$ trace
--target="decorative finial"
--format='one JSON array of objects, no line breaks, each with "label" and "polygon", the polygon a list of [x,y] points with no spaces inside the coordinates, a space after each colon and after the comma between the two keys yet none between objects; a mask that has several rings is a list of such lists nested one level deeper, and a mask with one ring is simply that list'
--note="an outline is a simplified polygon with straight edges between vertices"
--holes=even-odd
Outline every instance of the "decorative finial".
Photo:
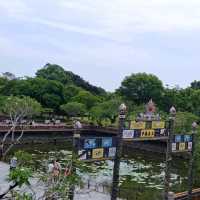
[{"label": "decorative finial", "polygon": [[176,116],[176,110],[174,106],[173,105],[170,109],[170,114],[174,116],[175,114]]},{"label": "decorative finial", "polygon": [[146,108],[146,113],[152,114],[155,113],[156,109],[155,104],[152,100],[151,98],[150,101],[147,103]]},{"label": "decorative finial", "polygon": [[197,128],[197,123],[195,122],[192,123],[192,127],[193,129]]},{"label": "decorative finial", "polygon": [[127,109],[126,105],[123,103],[119,106],[119,111],[122,112],[124,112],[125,113]]}]

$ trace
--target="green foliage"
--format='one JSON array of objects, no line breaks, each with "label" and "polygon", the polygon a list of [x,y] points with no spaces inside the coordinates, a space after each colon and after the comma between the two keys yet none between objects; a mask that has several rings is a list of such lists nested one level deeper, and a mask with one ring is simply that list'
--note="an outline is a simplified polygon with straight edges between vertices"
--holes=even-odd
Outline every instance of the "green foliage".
[{"label": "green foliage", "polygon": [[8,115],[14,120],[18,118],[18,120],[23,118],[26,117],[31,117],[39,114],[41,110],[41,106],[38,102],[33,99],[29,97],[24,96],[20,98],[19,97],[9,96],[11,97],[7,97],[6,100],[1,108],[2,112]]},{"label": "green foliage", "polygon": [[[145,184],[139,183],[136,182],[131,180],[131,177],[128,177],[120,186],[120,197],[124,199],[136,199],[138,200],[149,199],[150,195],[152,200],[158,200],[162,199],[161,192],[160,190],[154,188],[148,187],[150,188],[145,187]],[[130,192],[130,185],[132,189]]]},{"label": "green foliage", "polygon": [[155,76],[151,74],[141,73],[137,73],[139,74],[132,74],[131,76],[127,76],[122,82],[121,86],[118,91],[119,93],[127,99],[133,101],[138,104],[145,103],[152,99],[156,102],[160,102],[160,100],[163,94],[164,89],[161,81]]},{"label": "green foliage", "polygon": [[70,102],[68,103],[63,105],[62,104],[60,108],[64,113],[65,114],[69,117],[73,117],[84,116],[86,113],[86,108],[84,104],[76,102]]},{"label": "green foliage", "polygon": [[77,95],[79,95],[77,94],[81,91],[83,91],[83,89],[74,85],[67,85],[66,87],[65,85],[64,92],[64,98],[66,102],[70,102],[73,97]]},{"label": "green foliage", "polygon": [[83,186],[82,177],[85,174],[90,172],[91,173],[96,171],[96,169],[94,169],[90,166],[85,163],[85,162],[78,160],[76,156],[74,154],[73,159],[73,161],[71,156],[69,156],[66,160],[61,163],[62,166],[71,166],[73,162],[73,166],[76,170],[70,169],[72,170],[70,174],[71,175],[65,176],[64,174],[64,170],[62,170],[59,176],[59,179],[57,180],[52,180],[52,175],[50,171],[50,173],[46,173],[40,174],[40,179],[44,184],[46,187],[45,195],[44,195],[46,199],[52,199],[53,197],[56,199],[64,199],[68,200],[68,196],[70,191],[71,186],[75,186],[73,187],[79,186]]},{"label": "green foliage", "polygon": [[200,89],[200,81],[196,81],[196,80],[191,83],[191,88],[194,89]]},{"label": "green foliage", "polygon": [[[7,98],[6,96],[0,96],[0,108],[1,108],[5,105]],[[2,108],[1,111],[2,113]]]},{"label": "green foliage", "polygon": [[46,79],[51,80],[55,80],[60,82],[64,84],[67,84],[72,82],[70,77],[66,75],[65,70],[61,67],[59,65],[51,64],[47,63],[49,64],[47,64],[41,69],[36,72],[37,77]]},{"label": "green foliage", "polygon": [[17,183],[20,188],[23,184],[30,185],[29,178],[33,177],[32,176],[32,170],[28,168],[24,167],[17,167],[16,169],[12,170],[11,171],[9,175],[9,181],[13,181]]},{"label": "green foliage", "polygon": [[20,150],[16,152],[15,153],[14,155],[17,159],[18,167],[28,166],[28,165],[32,164],[32,155],[28,153],[21,150]]},{"label": "green foliage", "polygon": [[33,200],[32,195],[27,193],[25,193],[21,194],[15,191],[14,194],[15,200]]},{"label": "green foliage", "polygon": [[94,94],[99,95],[105,95],[106,92],[101,88],[94,86],[90,84],[79,76],[69,71],[65,71],[61,66],[53,64],[50,64],[48,63],[41,69],[36,72],[37,77],[43,78],[49,80],[55,80],[60,82],[65,85],[68,84],[73,84],[86,90]]},{"label": "green foliage", "polygon": [[38,102],[33,99],[29,97],[24,96],[20,98],[19,97],[9,96],[11,97],[7,97],[3,104],[1,108],[0,108],[3,113],[8,115],[10,116],[12,120],[17,121],[24,118],[25,117],[31,117],[39,114],[41,110],[41,106]]},{"label": "green foliage", "polygon": [[[28,168],[28,165],[32,164],[32,157],[29,153],[22,151],[17,151],[15,154],[16,159],[17,157],[17,168],[11,170],[8,177],[8,180],[13,182],[15,185],[16,186],[22,187],[24,185],[30,185],[29,179],[33,176],[33,171],[30,166],[30,168]],[[25,193],[21,194],[15,191],[10,190],[10,193],[11,191],[13,198],[14,196],[16,200],[18,199],[21,200],[32,200],[32,196],[29,194]]]},{"label": "green foliage", "polygon": [[199,117],[191,113],[185,112],[177,112],[176,116],[175,127],[175,132],[180,134],[181,133],[186,133],[184,134],[191,132],[192,128],[192,123],[195,122],[199,121]]},{"label": "green foliage", "polygon": [[121,100],[119,99],[114,99],[98,104],[98,105],[93,107],[90,112],[91,117],[95,119],[101,124],[101,120],[108,118],[113,124],[115,122],[118,115],[118,110],[120,103],[121,105]]},{"label": "green foliage", "polygon": [[100,102],[100,98],[99,98],[96,96],[87,91],[80,91],[77,95],[72,98],[72,101],[81,103],[85,105],[87,109],[91,109],[94,106],[99,102]]}]

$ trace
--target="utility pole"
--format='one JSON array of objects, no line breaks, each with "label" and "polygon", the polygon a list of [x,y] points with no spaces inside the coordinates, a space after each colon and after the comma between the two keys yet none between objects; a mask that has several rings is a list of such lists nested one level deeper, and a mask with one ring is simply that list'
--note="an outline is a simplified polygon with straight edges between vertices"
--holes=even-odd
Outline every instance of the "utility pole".
[{"label": "utility pole", "polygon": [[192,151],[190,153],[189,169],[188,180],[188,200],[192,200],[192,195],[193,183],[194,171],[193,167],[194,169],[194,162],[195,152],[195,148],[196,144],[195,143],[196,139],[196,135],[197,123],[195,122],[193,122],[192,127]]},{"label": "utility pole", "polygon": [[114,161],[113,178],[112,187],[111,200],[117,200],[118,193],[119,189],[119,175],[120,165],[120,161],[122,154],[122,148],[123,144],[122,137],[125,124],[126,112],[126,106],[125,104],[121,104],[119,108],[119,126],[117,138],[116,151],[116,153]]},{"label": "utility pole", "polygon": [[172,153],[172,143],[174,127],[174,123],[176,114],[176,110],[175,107],[171,107],[170,112],[169,122],[168,133],[167,147],[166,156],[166,160],[165,177],[165,187],[164,196],[164,200],[169,200],[169,196],[168,194],[170,190],[170,181],[171,175],[170,177],[171,169]]}]

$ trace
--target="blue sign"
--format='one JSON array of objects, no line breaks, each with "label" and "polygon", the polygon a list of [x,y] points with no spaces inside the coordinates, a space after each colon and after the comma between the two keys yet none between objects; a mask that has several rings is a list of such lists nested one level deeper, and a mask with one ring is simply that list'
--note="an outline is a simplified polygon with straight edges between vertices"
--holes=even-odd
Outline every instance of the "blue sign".
[{"label": "blue sign", "polygon": [[85,139],[84,142],[84,148],[87,149],[91,149],[96,148],[97,144],[96,146],[96,139]]},{"label": "blue sign", "polygon": [[182,141],[182,140],[181,137],[182,139],[181,135],[175,135],[175,142],[177,143]]},{"label": "blue sign", "polygon": [[192,142],[192,136],[190,135],[184,135],[184,142]]},{"label": "blue sign", "polygon": [[112,147],[112,138],[103,138],[102,141],[102,147]]},{"label": "blue sign", "polygon": [[172,147],[172,152],[187,152],[192,151],[193,144],[192,143],[193,139],[192,135],[185,134],[187,135],[182,134],[180,135],[175,135],[173,136]]},{"label": "blue sign", "polygon": [[116,152],[116,137],[95,137],[91,138],[81,138],[79,139],[78,152],[79,158],[80,160],[89,161],[96,161],[101,160],[114,159]]}]

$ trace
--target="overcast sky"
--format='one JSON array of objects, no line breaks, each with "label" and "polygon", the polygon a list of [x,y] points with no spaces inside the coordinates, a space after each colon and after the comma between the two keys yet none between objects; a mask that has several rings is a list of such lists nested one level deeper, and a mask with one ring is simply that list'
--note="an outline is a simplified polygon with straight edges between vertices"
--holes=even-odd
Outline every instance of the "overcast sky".
[{"label": "overcast sky", "polygon": [[172,86],[179,85],[186,88],[193,80],[200,80],[200,69],[199,65],[200,55],[200,0],[0,0],[0,72],[8,71],[14,73],[18,76],[33,76],[37,70],[47,63],[55,63],[62,66],[66,69],[78,74],[93,84],[100,86],[108,90],[112,91],[119,86],[124,77],[132,73],[143,72],[152,73],[158,76],[164,83]]}]

